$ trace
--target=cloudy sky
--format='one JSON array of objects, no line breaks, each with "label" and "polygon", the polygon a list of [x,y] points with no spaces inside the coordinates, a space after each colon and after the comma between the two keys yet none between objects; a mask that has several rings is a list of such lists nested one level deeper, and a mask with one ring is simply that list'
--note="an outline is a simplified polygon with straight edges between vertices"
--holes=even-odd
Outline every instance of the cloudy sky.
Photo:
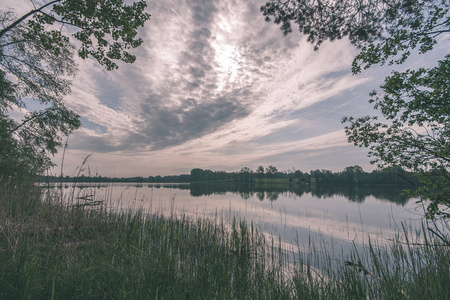
[{"label": "cloudy sky", "polygon": [[[145,43],[135,51],[138,60],[132,65],[120,64],[120,69],[109,73],[92,60],[80,61],[80,71],[73,81],[72,94],[66,98],[66,105],[82,116],[83,127],[70,137],[64,164],[64,175],[72,175],[86,155],[92,154],[88,162],[92,171],[107,176],[143,176],[188,173],[193,168],[236,171],[245,166],[254,169],[260,165],[273,165],[282,170],[298,169],[306,172],[317,168],[339,171],[350,165],[360,164],[365,170],[372,170],[366,150],[348,145],[341,120],[345,116],[361,116],[375,113],[368,101],[368,93],[380,86],[389,69],[381,67],[374,67],[356,76],[350,73],[351,62],[357,51],[345,40],[324,44],[317,52],[298,32],[284,37],[276,24],[265,22],[259,8],[266,0],[235,1],[231,0],[169,0],[165,1],[148,1],[148,12],[153,16],[140,33]],[[20,14],[32,8],[30,0],[0,0]],[[435,61],[433,54],[413,57],[408,65],[420,66]],[[61,154],[53,160],[60,166]]]}]

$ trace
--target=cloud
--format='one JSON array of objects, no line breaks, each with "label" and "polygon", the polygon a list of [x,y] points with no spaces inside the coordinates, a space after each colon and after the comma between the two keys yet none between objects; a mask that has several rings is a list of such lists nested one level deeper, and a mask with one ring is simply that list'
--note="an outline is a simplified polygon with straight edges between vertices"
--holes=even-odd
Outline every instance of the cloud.
[{"label": "cloud", "polygon": [[3,7],[6,9],[10,9],[14,11],[18,16],[21,16],[34,9],[33,4],[31,1],[27,1],[7,0],[3,0]]},{"label": "cloud", "polygon": [[[80,74],[75,78],[72,93],[66,100],[68,106],[83,117],[83,128],[70,137],[70,147],[74,154],[67,154],[68,166],[74,163],[81,154],[94,152],[91,162],[110,174],[133,172],[141,174],[148,172],[148,165],[158,169],[157,173],[171,173],[195,167],[228,169],[252,163],[259,164],[287,165],[302,156],[313,158],[320,153],[328,155],[339,149],[348,148],[338,114],[349,108],[347,101],[359,95],[371,78],[361,76],[355,77],[350,74],[350,63],[356,52],[347,41],[324,44],[318,52],[296,31],[285,38],[276,25],[265,22],[259,8],[266,1],[208,0],[148,1],[148,12],[153,16],[140,32],[144,42],[141,47],[133,50],[138,59],[133,65],[119,63],[119,70],[108,72],[91,60],[79,60]],[[354,101],[351,108],[358,111],[364,106]]]},{"label": "cloud", "polygon": [[[217,7],[210,1],[188,1],[180,3],[182,9],[167,9],[167,5],[154,5],[152,15],[156,16],[146,34],[149,39],[144,55],[139,57],[138,68],[128,68],[120,66],[126,70],[113,75],[108,79],[115,82],[123,88],[121,100],[122,105],[110,111],[108,103],[117,99],[106,99],[107,93],[100,94],[95,87],[89,89],[90,83],[78,83],[77,98],[94,98],[84,94],[92,93],[97,98],[86,101],[73,101],[72,108],[93,122],[105,126],[108,121],[104,122],[106,117],[111,121],[104,139],[109,140],[120,150],[125,145],[142,149],[158,149],[179,144],[206,135],[236,119],[240,119],[248,115],[257,103],[263,101],[264,85],[270,78],[259,58],[253,54],[254,47],[272,49],[266,46],[262,47],[257,39],[252,42],[258,46],[252,47],[242,47],[239,43],[247,38],[240,36],[236,39],[236,29],[232,26],[241,26],[243,21],[227,22],[228,26],[217,26],[224,22],[224,9],[230,11],[229,7]],[[97,80],[91,76],[91,80],[99,86],[106,84],[104,79]],[[241,4],[239,8],[245,12],[249,9]],[[265,55],[270,68],[273,64]],[[123,143],[115,143],[120,139]]]},{"label": "cloud", "polygon": [[[262,144],[246,141],[239,142],[235,141],[223,146],[191,141],[190,146],[184,145],[167,148],[163,151],[146,151],[138,152],[128,149],[121,151],[110,151],[106,153],[95,153],[88,159],[92,170],[98,167],[101,173],[108,176],[136,176],[163,175],[189,173],[192,168],[200,168],[216,170],[236,171],[245,166],[255,169],[258,165],[275,165],[281,170],[287,170],[293,167],[307,172],[313,169],[330,169],[334,171],[341,171],[345,166],[359,164],[370,171],[365,153],[345,142],[344,133],[339,131],[318,137],[290,143],[268,144]],[[70,148],[66,155],[65,169],[72,173],[80,163],[84,156],[91,153]]]},{"label": "cloud", "polygon": [[142,117],[146,116],[145,120],[140,121],[136,126],[139,128],[135,134],[131,135],[126,143],[138,146],[145,145],[151,149],[156,150],[170,146],[178,145],[192,139],[198,138],[215,130],[232,119],[239,117],[246,114],[246,108],[231,95],[214,98],[211,102],[199,102],[195,99],[191,98],[184,100],[180,100],[180,104],[167,106],[164,104],[164,100],[156,95],[150,98],[148,102],[142,105],[141,110]]}]

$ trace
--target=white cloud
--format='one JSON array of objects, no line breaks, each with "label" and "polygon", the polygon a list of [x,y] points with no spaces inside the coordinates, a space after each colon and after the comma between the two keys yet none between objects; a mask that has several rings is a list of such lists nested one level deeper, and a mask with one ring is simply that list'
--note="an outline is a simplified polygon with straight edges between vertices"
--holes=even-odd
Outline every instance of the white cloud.
[{"label": "white cloud", "polygon": [[[73,92],[66,100],[67,105],[87,120],[85,126],[70,138],[71,149],[67,155],[67,168],[75,167],[81,156],[94,152],[90,162],[108,175],[143,175],[168,174],[195,167],[210,168],[233,168],[259,161],[275,165],[293,163],[293,158],[324,154],[336,153],[336,149],[348,146],[338,113],[350,107],[345,104],[367,92],[368,77],[350,75],[350,67],[355,51],[346,40],[325,44],[317,52],[297,33],[284,37],[276,25],[265,22],[259,8],[265,1],[244,1],[226,0],[201,2],[197,0],[148,1],[148,12],[153,16],[141,31],[144,44],[133,52],[138,60],[132,65],[120,63],[120,69],[109,73],[92,60],[79,61],[80,73],[74,80]],[[6,4],[16,6],[25,12],[30,8],[30,1],[6,0]],[[356,101],[351,103],[354,110],[368,108]],[[323,161],[332,160],[324,156]]]}]

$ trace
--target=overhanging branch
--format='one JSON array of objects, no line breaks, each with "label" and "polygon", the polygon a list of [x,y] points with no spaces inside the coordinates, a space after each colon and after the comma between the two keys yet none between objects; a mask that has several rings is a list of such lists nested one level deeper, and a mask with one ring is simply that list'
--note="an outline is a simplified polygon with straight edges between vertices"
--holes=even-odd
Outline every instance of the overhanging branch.
[{"label": "overhanging branch", "polygon": [[37,9],[32,10],[14,22],[10,25],[0,31],[0,38],[4,36],[6,33],[14,28],[23,21],[32,15],[36,13],[40,12],[45,8],[49,6],[58,2],[60,2],[63,0],[54,0],[44,5]]},{"label": "overhanging branch", "polygon": [[46,110],[38,114],[32,115],[32,116],[28,118],[20,124],[18,125],[13,129],[9,131],[10,134],[14,133],[16,131],[26,124],[27,123],[48,113],[48,110]]}]

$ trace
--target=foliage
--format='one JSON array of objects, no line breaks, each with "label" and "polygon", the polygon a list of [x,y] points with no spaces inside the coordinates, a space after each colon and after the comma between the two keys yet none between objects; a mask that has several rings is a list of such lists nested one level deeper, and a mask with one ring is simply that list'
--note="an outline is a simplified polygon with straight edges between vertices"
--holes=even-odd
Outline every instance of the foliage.
[{"label": "foliage", "polygon": [[263,166],[259,166],[256,170],[255,172],[261,175],[265,174],[264,173],[264,167]]},{"label": "foliage", "polygon": [[48,26],[56,24],[68,27],[74,31],[72,37],[79,42],[78,55],[84,59],[92,55],[100,64],[105,65],[109,71],[118,67],[114,60],[121,60],[127,63],[135,62],[135,56],[129,53],[126,49],[135,48],[142,44],[142,40],[136,37],[138,28],[143,26],[151,16],[143,11],[147,6],[145,1],[141,0],[130,5],[124,5],[123,0],[55,0],[47,3],[42,6],[31,11],[3,28],[0,32],[0,38],[2,38],[28,18],[32,17],[25,26],[26,33],[22,36],[26,39],[34,39],[39,41],[46,50],[52,52],[56,55],[65,50],[64,42],[68,42],[68,37],[61,31]]},{"label": "foliage", "polygon": [[[197,168],[191,170],[191,174],[184,178],[192,183],[210,183],[215,182],[219,184],[226,183],[238,184],[247,183],[251,183],[252,187],[260,185],[267,185],[271,187],[275,185],[288,186],[299,186],[311,183],[346,185],[376,184],[406,186],[410,185],[413,179],[412,175],[401,168],[391,168],[383,171],[379,170],[375,170],[371,172],[366,172],[359,166],[358,165],[347,167],[341,172],[333,172],[329,170],[313,170],[308,173],[304,173],[299,170],[294,172],[278,171],[275,166],[266,167],[272,171],[266,173],[254,172],[250,169],[246,167],[242,168],[239,172],[230,172],[205,170]],[[123,181],[130,181],[130,179],[124,179],[102,177],[100,181],[114,181],[118,180]],[[97,182],[98,180],[93,177],[87,177],[82,180],[89,180]],[[155,182],[153,178],[144,179],[145,182]],[[80,178],[67,178],[67,181],[74,180],[80,180]],[[265,170],[261,165],[257,170]],[[172,182],[169,177],[166,182]],[[55,177],[54,180],[60,180]]]},{"label": "foliage", "polygon": [[254,175],[253,176],[253,172],[250,168],[246,167],[242,167],[239,173],[239,181],[242,183],[252,183]]},{"label": "foliage", "polygon": [[[449,117],[450,113],[449,90],[449,55],[439,61],[435,67],[428,69],[422,68],[400,72],[394,72],[386,78],[382,93],[372,92],[370,100],[385,118],[386,122],[380,122],[377,117],[366,116],[359,118],[347,117],[342,120],[351,124],[345,127],[348,140],[358,146],[370,148],[369,156],[375,157],[372,162],[383,168],[395,168],[399,167],[416,174],[418,188],[415,193],[423,200],[430,200],[426,216],[433,219],[437,214],[449,218],[450,214],[447,210],[450,206],[450,150]],[[439,41],[438,37],[450,31],[450,1],[418,0],[401,1],[397,0],[364,1],[346,0],[341,1],[273,0],[265,4],[261,9],[268,22],[272,16],[275,23],[280,24],[284,35],[292,32],[291,22],[297,23],[301,32],[308,36],[308,41],[314,44],[316,50],[326,40],[341,39],[348,36],[350,40],[360,51],[353,61],[352,72],[356,74],[375,64],[403,64],[414,50],[423,53],[431,50]]]},{"label": "foliage", "polygon": [[270,176],[270,177],[274,175],[278,172],[278,170],[275,166],[271,166],[271,165],[267,167],[266,170],[266,174]]},{"label": "foliage", "polygon": [[346,127],[346,131],[349,141],[360,147],[364,146],[370,149],[369,155],[374,157],[373,162],[382,168],[391,167],[401,167],[418,175],[421,186],[414,192],[431,200],[427,214],[430,218],[439,215],[450,216],[450,212],[446,212],[444,207],[450,207],[450,92],[450,55],[447,55],[444,61],[439,61],[437,67],[429,69],[408,70],[404,72],[395,72],[390,76],[386,78],[382,94],[375,92],[371,93],[374,97],[370,102],[375,103],[375,107],[391,122],[387,123],[379,122],[377,117],[344,118],[345,123],[350,121],[351,125]]},{"label": "foliage", "polygon": [[[74,76],[77,70],[74,58],[75,51],[82,59],[93,57],[109,71],[118,67],[115,61],[134,62],[135,58],[128,50],[139,46],[143,41],[137,37],[137,30],[151,17],[144,11],[146,4],[144,0],[125,6],[122,0],[51,0],[20,17],[15,16],[12,11],[0,11],[0,164],[1,176],[16,177],[41,173],[52,164],[50,158],[62,144],[63,138],[81,126],[78,115],[64,105],[63,98],[70,93],[70,83],[69,78]],[[40,109],[28,111],[26,103],[31,100],[36,101]],[[16,115],[22,115],[21,120]]]},{"label": "foliage", "polygon": [[[0,145],[0,167],[2,176],[15,177],[30,175],[42,172],[50,163],[49,155],[54,154],[61,141],[60,134],[66,135],[79,127],[80,123],[76,114],[66,108],[62,102],[62,98],[70,92],[70,83],[65,77],[75,74],[76,68],[68,41],[63,39],[59,40],[60,50],[57,55],[53,52],[47,50],[37,37],[33,36],[25,39],[26,27],[19,23],[0,39],[0,83],[2,90],[0,101],[0,132],[1,136]],[[42,106],[42,110],[26,112],[20,121],[11,117],[10,112],[15,109],[22,110],[26,108],[24,98],[31,98],[37,100]],[[0,16],[2,28],[14,21],[14,15],[9,12],[3,12]]]},{"label": "foliage", "polygon": [[353,0],[332,1],[298,0],[271,0],[260,9],[268,22],[272,17],[276,24],[281,24],[281,29],[285,35],[293,31],[291,21],[297,24],[300,32],[306,35],[309,42],[313,43],[316,51],[325,40],[333,41],[346,37],[361,51],[356,57],[353,63],[353,73],[359,73],[362,65],[367,68],[374,64],[384,64],[392,56],[401,55],[396,59],[390,60],[388,64],[397,63],[403,63],[411,53],[410,49],[418,48],[421,53],[431,50],[437,42],[437,37],[441,34],[449,31],[449,1],[419,0],[400,1],[396,0],[380,0],[376,1],[368,0],[359,1]]}]

